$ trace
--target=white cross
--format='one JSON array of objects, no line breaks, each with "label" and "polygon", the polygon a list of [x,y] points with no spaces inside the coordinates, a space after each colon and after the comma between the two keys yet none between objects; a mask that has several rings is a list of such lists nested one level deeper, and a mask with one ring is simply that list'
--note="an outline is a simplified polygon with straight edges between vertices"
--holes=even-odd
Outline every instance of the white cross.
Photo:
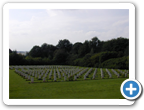
[{"label": "white cross", "polygon": [[134,85],[130,84],[130,88],[126,88],[126,91],[130,91],[130,95],[131,95],[134,93],[132,92],[137,90],[137,88],[133,88],[133,86]]}]

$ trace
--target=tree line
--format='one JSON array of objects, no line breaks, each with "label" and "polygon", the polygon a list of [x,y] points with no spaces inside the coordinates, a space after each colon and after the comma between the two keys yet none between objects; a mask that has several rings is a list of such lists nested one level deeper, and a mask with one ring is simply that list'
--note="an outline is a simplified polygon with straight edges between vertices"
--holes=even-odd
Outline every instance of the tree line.
[{"label": "tree line", "polygon": [[67,39],[59,40],[58,44],[56,46],[45,43],[44,43],[40,46],[35,45],[26,55],[26,56],[18,54],[16,50],[12,51],[13,50],[9,49],[9,64],[12,65],[70,65],[79,66],[90,67],[107,68],[111,68],[128,69],[129,67],[129,39],[120,37],[116,39],[112,39],[107,41],[101,41],[96,37],[94,37],[90,40],[85,40],[85,42],[81,43],[82,42],[77,42],[73,44],[68,40]]}]

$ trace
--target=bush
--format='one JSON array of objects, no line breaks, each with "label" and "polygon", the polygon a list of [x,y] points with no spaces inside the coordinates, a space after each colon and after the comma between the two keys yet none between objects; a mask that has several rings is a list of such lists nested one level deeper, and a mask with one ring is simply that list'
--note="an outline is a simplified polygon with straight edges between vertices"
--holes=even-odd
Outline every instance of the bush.
[{"label": "bush", "polygon": [[105,61],[99,66],[102,68],[107,68],[120,69],[129,69],[129,57],[122,57],[120,58],[113,58]]}]

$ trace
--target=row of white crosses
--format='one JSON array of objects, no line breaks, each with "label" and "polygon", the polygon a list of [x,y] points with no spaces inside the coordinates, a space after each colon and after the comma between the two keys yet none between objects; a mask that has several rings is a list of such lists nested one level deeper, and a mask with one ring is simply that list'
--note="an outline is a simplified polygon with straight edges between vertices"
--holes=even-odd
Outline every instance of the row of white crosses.
[{"label": "row of white crosses", "polygon": [[10,67],[8,68],[13,70],[15,68],[12,66],[8,66]]},{"label": "row of white crosses", "polygon": [[73,74],[74,75],[74,79],[76,82],[77,78],[77,75],[76,74],[82,70],[82,68],[80,69],[77,68],[77,70],[76,68]]},{"label": "row of white crosses", "polygon": [[71,73],[68,77],[68,78],[72,76],[74,76],[74,79],[76,82],[77,78],[76,73],[77,73],[82,70],[82,68],[80,69],[76,68],[76,69],[71,70]]},{"label": "row of white crosses", "polygon": [[96,68],[93,74],[93,79],[95,79],[97,71],[97,68]]},{"label": "row of white crosses", "polygon": [[52,73],[52,68],[49,75],[49,79],[51,79]]},{"label": "row of white crosses", "polygon": [[86,80],[87,76],[90,74],[93,69],[91,69],[93,68],[89,69],[89,72],[88,70],[84,76],[84,80]]},{"label": "row of white crosses", "polygon": [[121,74],[125,74],[125,78],[126,76],[125,72],[124,72],[119,69],[118,70]]},{"label": "row of white crosses", "polygon": [[54,69],[58,68],[61,69],[59,68],[64,69],[73,69],[71,68],[75,69],[77,67],[71,66],[58,66],[60,65],[54,66],[55,65],[47,66],[42,66],[38,65],[40,66],[10,66],[11,69],[12,67],[18,69],[19,68],[23,68],[30,69],[28,68],[33,69],[52,69],[56,68]]},{"label": "row of white crosses", "polygon": [[[55,82],[56,81],[58,76],[58,80],[59,78],[60,80],[63,75],[65,81],[72,76],[74,77],[74,80],[78,80],[76,79],[80,77],[80,76],[86,72],[85,76],[84,74],[84,79],[86,79],[89,74],[93,69],[91,68],[88,72],[88,68],[81,68],[75,67],[65,66],[67,67],[63,66],[39,66],[41,67],[35,66],[15,66],[12,68],[21,69],[21,75],[27,79],[30,80],[30,76],[34,81],[34,77],[38,79],[42,79],[44,83],[46,81],[47,77],[50,79],[51,79],[52,74]],[[94,71],[93,76],[92,78],[95,79],[97,71],[97,67]],[[106,69],[107,74],[108,73],[110,79],[112,76],[112,75],[108,69]],[[113,69],[111,69],[114,74],[118,76],[116,77],[119,77],[119,74]],[[102,68],[100,70],[101,74],[101,78],[104,78],[104,76]],[[125,70],[123,73],[125,74],[125,78],[128,73],[128,70]],[[123,71],[119,70],[117,70],[121,72]]]},{"label": "row of white crosses", "polygon": [[106,69],[107,74],[108,72],[109,78],[112,78],[112,75],[108,69]]},{"label": "row of white crosses", "polygon": [[76,75],[78,76],[76,77],[79,77],[83,74],[89,69],[87,68],[85,69],[84,69]]},{"label": "row of white crosses", "polygon": [[34,82],[34,78],[32,77],[29,76],[31,75],[26,74],[23,72],[16,69],[15,68],[15,72],[19,74],[21,76],[28,80],[31,80],[32,84]]},{"label": "row of white crosses", "polygon": [[[27,72],[28,74],[29,75],[36,78],[41,79],[42,79],[42,77],[43,77],[43,81],[43,82],[47,81],[45,79],[46,75],[44,70],[40,69],[41,70],[37,70],[33,69],[35,70],[30,70],[28,67],[27,70],[22,70],[23,72]],[[45,77],[44,78],[43,75],[44,76],[45,73]],[[34,78],[31,79],[34,80]]]},{"label": "row of white crosses", "polygon": [[115,75],[119,78],[120,75],[113,69],[111,69]]},{"label": "row of white crosses", "polygon": [[[35,70],[31,70],[27,67],[24,68],[28,69],[27,70],[23,69],[24,67],[23,67],[22,70],[25,74],[26,72],[26,78],[28,74],[29,75],[38,79],[43,79],[43,82],[47,81],[46,80],[46,78],[49,72],[49,70],[47,70],[45,74],[44,72],[45,72],[43,69],[45,68],[41,69],[43,67],[39,67],[39,71],[37,68],[37,70],[33,69]],[[54,81],[56,81],[56,73],[54,68]],[[52,73],[52,68],[51,70],[49,75],[49,79],[51,79]],[[57,68],[57,72],[60,79],[60,75],[61,75],[58,69]],[[73,74],[71,71],[71,76]],[[43,78],[41,77],[44,76]],[[18,68],[20,68],[19,66]],[[51,68],[53,67],[49,67]],[[64,71],[64,70],[63,69],[63,71]],[[70,77],[70,74],[69,75]],[[65,78],[66,80],[66,77]]]},{"label": "row of white crosses", "polygon": [[57,78],[56,77],[56,72],[54,68],[54,80],[55,82]]},{"label": "row of white crosses", "polygon": [[[49,71],[49,69],[45,70],[47,71],[43,70],[40,69],[40,70],[35,71],[33,74],[35,77],[36,78],[39,80],[41,80],[42,78],[43,82],[46,82],[46,78],[47,78]],[[50,70],[52,71],[52,69]],[[53,72],[51,72],[51,73],[52,73]]]},{"label": "row of white crosses", "polygon": [[65,69],[60,69],[60,72],[64,74],[62,74],[63,77],[68,74],[63,70]]},{"label": "row of white crosses", "polygon": [[126,78],[128,73],[129,73],[128,70],[123,71],[119,69],[118,70],[120,73],[125,75]]},{"label": "row of white crosses", "polygon": [[[77,76],[75,74],[82,70],[82,67],[81,69],[75,68],[77,69],[72,69],[70,72],[69,70],[68,77],[69,78],[74,75],[74,80],[76,81],[77,80]],[[67,76],[64,76],[64,81],[68,80],[67,79]]]},{"label": "row of white crosses", "polygon": [[[67,80],[67,78],[70,78],[72,76],[77,73],[76,72],[81,71],[78,69],[78,71],[76,71],[77,69],[69,68],[69,69],[60,69],[60,71],[62,73],[62,75],[64,78],[65,81]],[[76,72],[75,72],[76,71]],[[58,73],[59,74],[59,73]],[[76,79],[75,80],[76,80]]]},{"label": "row of white crosses", "polygon": [[129,75],[129,71],[127,70],[125,70],[125,76],[126,78],[128,73]]},{"label": "row of white crosses", "polygon": [[61,79],[61,75],[57,67],[57,70],[58,78]]},{"label": "row of white crosses", "polygon": [[102,68],[100,68],[101,74],[101,78],[103,79],[104,78],[104,74]]}]

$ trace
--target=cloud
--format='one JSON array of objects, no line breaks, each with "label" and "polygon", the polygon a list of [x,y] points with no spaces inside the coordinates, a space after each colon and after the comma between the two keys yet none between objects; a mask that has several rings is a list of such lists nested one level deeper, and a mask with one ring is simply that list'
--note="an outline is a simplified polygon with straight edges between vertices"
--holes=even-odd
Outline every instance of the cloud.
[{"label": "cloud", "polygon": [[98,32],[94,31],[90,31],[86,33],[86,36],[95,36],[101,34]]},{"label": "cloud", "polygon": [[50,17],[56,16],[57,15],[53,10],[47,9],[47,12]]},{"label": "cloud", "polygon": [[[93,36],[97,36],[100,40],[108,40],[114,38],[120,37],[120,36],[129,38],[129,21],[128,14],[124,14],[120,13],[120,15],[116,13],[115,15],[116,11],[104,10],[52,10],[45,10],[35,11],[34,10],[35,14],[31,13],[31,17],[29,12],[29,20],[20,20],[17,18],[10,19],[9,24],[9,29],[10,47],[13,51],[13,49],[21,50],[25,50],[29,51],[34,45],[38,45],[40,46],[44,43],[46,43],[56,45],[60,39],[69,39],[72,43],[79,42],[83,42],[86,40],[91,40]],[[25,14],[28,11],[26,10]],[[120,12],[122,11],[120,9],[119,12]]]},{"label": "cloud", "polygon": [[117,21],[112,25],[115,26],[119,26],[129,24],[129,20],[127,19],[124,19]]}]

